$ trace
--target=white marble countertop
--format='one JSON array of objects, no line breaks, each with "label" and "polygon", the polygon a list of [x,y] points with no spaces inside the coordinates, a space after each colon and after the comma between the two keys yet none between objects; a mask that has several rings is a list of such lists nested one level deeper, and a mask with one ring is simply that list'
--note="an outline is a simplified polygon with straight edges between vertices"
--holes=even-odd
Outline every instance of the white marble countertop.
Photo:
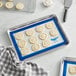
[{"label": "white marble countertop", "polygon": [[76,57],[76,27],[75,29],[76,25],[76,0],[73,0],[73,3],[71,7],[68,12],[67,16],[67,20],[64,24],[62,21],[62,19],[64,11],[63,0],[53,0],[53,6],[49,7],[50,8],[45,8],[41,5],[42,1],[43,0],[37,0],[37,4],[35,13],[31,13],[19,12],[4,12],[0,11],[0,43],[6,46],[10,46],[11,44],[7,34],[8,27],[9,29],[10,27],[22,24],[28,21],[29,21],[45,16],[53,14],[56,14],[62,27],[66,34],[70,42],[69,45],[66,46],[66,47],[59,49],[57,49],[57,51],[46,53],[48,54],[41,55],[37,57],[35,57],[28,61],[31,61],[36,63],[42,67],[47,71],[49,71],[49,76],[59,76],[59,69],[60,65],[59,64],[61,59],[64,57],[70,56],[71,57]]}]

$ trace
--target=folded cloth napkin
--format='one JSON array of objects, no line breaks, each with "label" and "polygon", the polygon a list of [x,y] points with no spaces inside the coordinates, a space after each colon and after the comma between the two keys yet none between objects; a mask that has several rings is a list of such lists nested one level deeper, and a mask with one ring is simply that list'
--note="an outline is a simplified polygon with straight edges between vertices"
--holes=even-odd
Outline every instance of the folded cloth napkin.
[{"label": "folded cloth napkin", "polygon": [[17,57],[15,52],[13,48],[11,47],[6,48],[2,46],[1,48],[0,46],[0,76],[48,76],[48,73],[43,70],[45,69],[39,68],[37,64],[31,62],[27,62],[23,64],[22,63],[17,61]]}]

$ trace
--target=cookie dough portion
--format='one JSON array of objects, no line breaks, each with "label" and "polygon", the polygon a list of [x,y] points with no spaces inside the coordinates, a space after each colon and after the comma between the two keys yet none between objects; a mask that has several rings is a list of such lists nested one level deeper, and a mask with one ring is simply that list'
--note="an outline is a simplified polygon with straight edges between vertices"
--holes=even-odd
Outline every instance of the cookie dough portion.
[{"label": "cookie dough portion", "polygon": [[9,9],[13,8],[14,6],[13,2],[6,2],[5,7]]},{"label": "cookie dough portion", "polygon": [[33,44],[32,46],[32,50],[35,51],[39,50],[40,49],[40,45],[38,44]]},{"label": "cookie dough portion", "polygon": [[37,26],[36,29],[37,32],[43,32],[44,30],[44,26]]},{"label": "cookie dough portion", "polygon": [[31,38],[30,36],[29,42],[33,44],[38,42],[37,37],[32,36]]},{"label": "cookie dough portion", "polygon": [[39,36],[40,39],[43,40],[47,38],[47,34],[43,33],[40,33]]},{"label": "cookie dough portion", "polygon": [[0,9],[3,5],[3,2],[1,0],[0,3]]},{"label": "cookie dough portion", "polygon": [[73,75],[74,74],[76,74],[76,66],[70,66],[68,72],[69,70],[69,73]]},{"label": "cookie dough portion", "polygon": [[54,28],[53,22],[52,24],[51,22],[46,24],[45,23],[45,27],[48,29],[50,29]]},{"label": "cookie dough portion", "polygon": [[30,29],[25,32],[27,36],[31,36],[35,33],[34,29]]},{"label": "cookie dough portion", "polygon": [[26,46],[27,42],[24,40],[20,40],[18,41],[18,45],[20,48],[24,48]]},{"label": "cookie dough portion", "polygon": [[44,6],[47,7],[51,6],[53,3],[53,1],[51,0],[44,0],[43,3]]},{"label": "cookie dough portion", "polygon": [[58,36],[58,31],[55,29],[51,29],[49,33],[50,35],[54,37]]},{"label": "cookie dough portion", "polygon": [[53,43],[49,40],[44,40],[42,43],[43,48],[44,47],[47,47],[51,45]]},{"label": "cookie dough portion", "polygon": [[20,2],[16,4],[16,9],[21,10],[24,8],[24,4]]},{"label": "cookie dough portion", "polygon": [[18,40],[23,39],[24,35],[22,32],[17,33],[15,34],[15,38]]},{"label": "cookie dough portion", "polygon": [[23,56],[29,54],[33,52],[29,49],[25,47],[23,48],[21,48],[21,52]]}]

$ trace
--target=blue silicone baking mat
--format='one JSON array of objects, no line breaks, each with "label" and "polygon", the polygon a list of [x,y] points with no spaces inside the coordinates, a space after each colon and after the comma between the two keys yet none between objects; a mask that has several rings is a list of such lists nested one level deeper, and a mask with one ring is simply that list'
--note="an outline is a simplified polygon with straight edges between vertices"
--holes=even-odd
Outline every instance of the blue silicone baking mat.
[{"label": "blue silicone baking mat", "polygon": [[76,76],[76,59],[75,58],[67,57],[62,61],[61,67],[62,67],[61,71],[61,75],[59,76]]},{"label": "blue silicone baking mat", "polygon": [[9,29],[9,36],[12,43],[17,53],[19,58],[21,61],[25,59],[29,58],[38,54],[40,54],[47,51],[52,51],[50,50],[61,46],[64,45],[68,44],[68,41],[60,25],[56,16],[54,15],[49,15],[51,16],[47,16],[31,22],[29,23],[25,23],[27,24],[20,25],[20,27],[16,27]]}]

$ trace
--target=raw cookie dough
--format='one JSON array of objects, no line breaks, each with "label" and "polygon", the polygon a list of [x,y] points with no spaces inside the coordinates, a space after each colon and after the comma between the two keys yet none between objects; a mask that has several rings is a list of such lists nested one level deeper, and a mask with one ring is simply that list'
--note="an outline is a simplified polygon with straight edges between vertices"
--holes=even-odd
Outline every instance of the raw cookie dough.
[{"label": "raw cookie dough", "polygon": [[21,10],[24,8],[24,4],[20,2],[16,4],[16,9]]},{"label": "raw cookie dough", "polygon": [[14,6],[13,2],[6,2],[5,7],[9,9],[13,8]]},{"label": "raw cookie dough", "polygon": [[0,7],[4,6],[3,5],[3,2],[1,0],[0,2]]},{"label": "raw cookie dough", "polygon": [[44,40],[42,43],[43,48],[44,47],[47,47],[51,45],[52,44],[50,40]]},{"label": "raw cookie dough", "polygon": [[19,32],[20,33],[16,33],[15,36],[16,39],[19,40],[23,39],[24,35],[23,33]]},{"label": "raw cookie dough", "polygon": [[58,31],[55,29],[51,29],[49,33],[50,35],[54,37],[58,36]]},{"label": "raw cookie dough", "polygon": [[37,26],[36,29],[37,32],[43,32],[44,30],[44,26]]},{"label": "raw cookie dough", "polygon": [[35,31],[32,29],[30,29],[25,32],[27,36],[29,36],[33,35]]},{"label": "raw cookie dough", "polygon": [[24,48],[26,46],[27,42],[24,40],[20,40],[18,41],[18,45],[20,48]]},{"label": "raw cookie dough", "polygon": [[35,51],[39,50],[40,49],[40,45],[38,44],[33,44],[32,46],[32,50]]},{"label": "raw cookie dough", "polygon": [[33,52],[29,49],[25,47],[20,49],[22,50],[21,51],[22,55],[26,55],[31,53]]},{"label": "raw cookie dough", "polygon": [[51,22],[46,24],[45,23],[45,27],[48,29],[50,29],[54,28],[53,22],[52,24]]},{"label": "raw cookie dough", "polygon": [[44,6],[48,7],[52,5],[53,4],[52,0],[44,0],[43,3]]},{"label": "raw cookie dough", "polygon": [[43,40],[47,38],[47,34],[43,33],[40,33],[39,36],[40,39]]},{"label": "raw cookie dough", "polygon": [[37,43],[37,38],[33,36],[31,38],[30,36],[29,42],[33,44],[36,43]]},{"label": "raw cookie dough", "polygon": [[69,73],[73,75],[74,74],[76,74],[76,66],[70,66],[68,72],[69,70]]}]

